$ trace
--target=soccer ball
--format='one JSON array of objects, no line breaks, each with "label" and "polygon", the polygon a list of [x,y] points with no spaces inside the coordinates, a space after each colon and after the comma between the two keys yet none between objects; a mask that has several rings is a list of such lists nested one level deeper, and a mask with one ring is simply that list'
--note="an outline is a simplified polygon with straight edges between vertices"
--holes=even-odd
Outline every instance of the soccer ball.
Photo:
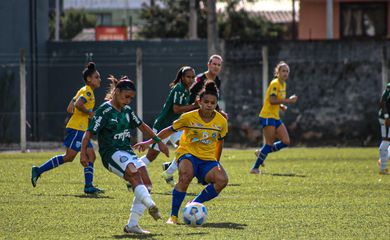
[{"label": "soccer ball", "polygon": [[183,221],[184,221],[186,225],[193,227],[198,227],[202,225],[206,222],[207,216],[208,216],[206,207],[203,204],[195,202],[190,202],[184,207],[182,215],[183,217]]}]

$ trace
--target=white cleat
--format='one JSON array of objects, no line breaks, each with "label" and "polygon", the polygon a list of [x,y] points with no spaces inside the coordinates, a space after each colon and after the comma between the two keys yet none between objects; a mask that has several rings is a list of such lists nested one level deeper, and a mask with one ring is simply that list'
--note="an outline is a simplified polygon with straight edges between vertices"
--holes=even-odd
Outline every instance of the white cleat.
[{"label": "white cleat", "polygon": [[128,234],[133,234],[131,233],[138,234],[150,234],[150,231],[145,230],[141,229],[139,225],[137,225],[130,227],[127,225],[124,228],[124,232]]}]

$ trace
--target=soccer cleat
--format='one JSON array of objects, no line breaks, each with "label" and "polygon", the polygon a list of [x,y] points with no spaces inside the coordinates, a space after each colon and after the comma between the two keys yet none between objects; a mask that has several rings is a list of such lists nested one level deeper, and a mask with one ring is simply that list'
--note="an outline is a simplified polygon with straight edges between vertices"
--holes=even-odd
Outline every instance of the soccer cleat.
[{"label": "soccer cleat", "polygon": [[32,173],[31,180],[33,187],[36,187],[37,181],[40,176],[39,171],[39,167],[33,166],[32,169]]},{"label": "soccer cleat", "polygon": [[148,209],[149,214],[153,217],[153,219],[157,221],[158,219],[162,219],[161,215],[159,211],[159,210],[156,205],[152,206]]},{"label": "soccer cleat", "polygon": [[252,168],[250,171],[251,174],[261,174],[261,170],[257,168]]},{"label": "soccer cleat", "polygon": [[167,171],[164,171],[162,174],[162,176],[165,180],[167,184],[171,185],[173,188],[176,184],[175,182],[172,174],[167,173]]},{"label": "soccer cleat", "polygon": [[166,223],[166,224],[177,225],[178,223],[177,216],[171,215],[173,216],[170,216]]},{"label": "soccer cleat", "polygon": [[[258,159],[260,152],[260,150],[258,149],[256,150],[255,151],[255,155]],[[261,165],[263,167],[265,167],[264,161]]]},{"label": "soccer cleat", "polygon": [[141,229],[139,225],[137,225],[130,227],[127,225],[124,228],[124,232],[128,234],[134,233],[137,234],[150,234],[150,231],[145,230]]},{"label": "soccer cleat", "polygon": [[380,170],[379,173],[381,175],[390,175],[390,172],[388,168],[387,168],[383,170]]},{"label": "soccer cleat", "polygon": [[380,158],[377,162],[377,166],[379,167],[379,174],[382,175],[390,175],[390,170],[387,168],[386,167],[383,171],[381,168],[381,161]]},{"label": "soccer cleat", "polygon": [[93,186],[89,186],[84,188],[84,193],[87,194],[99,194],[104,193],[104,190],[98,188]]},{"label": "soccer cleat", "polygon": [[169,167],[171,164],[171,162],[164,162],[162,165],[163,171],[166,171]]}]

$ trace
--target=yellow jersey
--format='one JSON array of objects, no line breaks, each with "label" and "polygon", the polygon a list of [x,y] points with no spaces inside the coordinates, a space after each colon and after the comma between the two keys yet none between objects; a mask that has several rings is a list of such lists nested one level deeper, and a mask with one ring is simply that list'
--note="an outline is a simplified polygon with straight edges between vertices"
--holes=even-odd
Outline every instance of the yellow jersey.
[{"label": "yellow jersey", "polygon": [[278,78],[274,78],[276,79],[272,80],[268,88],[267,88],[265,100],[261,111],[259,115],[260,117],[265,118],[273,118],[277,120],[281,119],[280,118],[279,114],[280,108],[280,104],[272,105],[270,102],[270,97],[272,96],[276,96],[278,100],[279,99],[285,99],[286,97],[286,85],[285,81],[282,85]]},{"label": "yellow jersey", "polygon": [[227,121],[219,112],[215,111],[215,116],[211,121],[207,123],[203,121],[199,114],[199,110],[195,110],[188,112],[181,115],[180,118],[173,122],[172,127],[173,131],[179,131],[183,130],[183,133],[180,139],[180,144],[176,151],[176,159],[178,159],[183,155],[188,153],[193,155],[202,160],[212,161],[216,161],[215,153],[218,140],[223,139],[226,135],[228,131],[228,126]]},{"label": "yellow jersey", "polygon": [[[80,111],[75,107],[72,115],[66,126],[66,128],[71,128],[77,130],[86,131],[88,127],[89,119],[89,115]],[[84,99],[85,103],[84,105],[87,110],[92,111],[95,105],[95,98],[94,93],[92,89],[89,85],[85,85],[87,86],[82,87],[73,98],[73,101],[76,102],[80,98]]]}]

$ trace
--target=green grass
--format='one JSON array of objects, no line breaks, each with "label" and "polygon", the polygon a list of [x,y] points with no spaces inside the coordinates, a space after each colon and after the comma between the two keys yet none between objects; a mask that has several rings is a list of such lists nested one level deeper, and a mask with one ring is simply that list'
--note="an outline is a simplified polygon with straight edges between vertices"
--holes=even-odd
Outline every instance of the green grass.
[{"label": "green grass", "polygon": [[[162,162],[169,159],[161,156],[148,168],[154,184],[153,197],[162,212],[165,221],[156,222],[146,213],[140,222],[140,226],[154,233],[147,239],[321,239],[390,239],[390,176],[378,175],[376,164],[378,153],[376,148],[291,148],[269,155],[266,164],[266,173],[262,175],[250,175],[248,172],[255,159],[253,150],[224,150],[222,163],[229,175],[229,184],[219,197],[205,204],[209,213],[207,224],[200,228],[191,228],[183,225],[171,226],[164,224],[170,212],[171,190],[160,176]],[[103,239],[139,238],[139,236],[128,236],[123,234],[122,230],[127,221],[133,194],[128,192],[123,181],[105,169],[98,158],[95,170],[95,184],[107,190],[104,197],[96,198],[85,197],[83,193],[83,171],[78,159],[71,163],[44,174],[39,180],[36,188],[32,188],[30,181],[31,165],[40,165],[57,152],[44,152],[40,153],[0,153],[0,239]],[[200,192],[203,187],[194,181],[189,188],[185,203]]]}]

